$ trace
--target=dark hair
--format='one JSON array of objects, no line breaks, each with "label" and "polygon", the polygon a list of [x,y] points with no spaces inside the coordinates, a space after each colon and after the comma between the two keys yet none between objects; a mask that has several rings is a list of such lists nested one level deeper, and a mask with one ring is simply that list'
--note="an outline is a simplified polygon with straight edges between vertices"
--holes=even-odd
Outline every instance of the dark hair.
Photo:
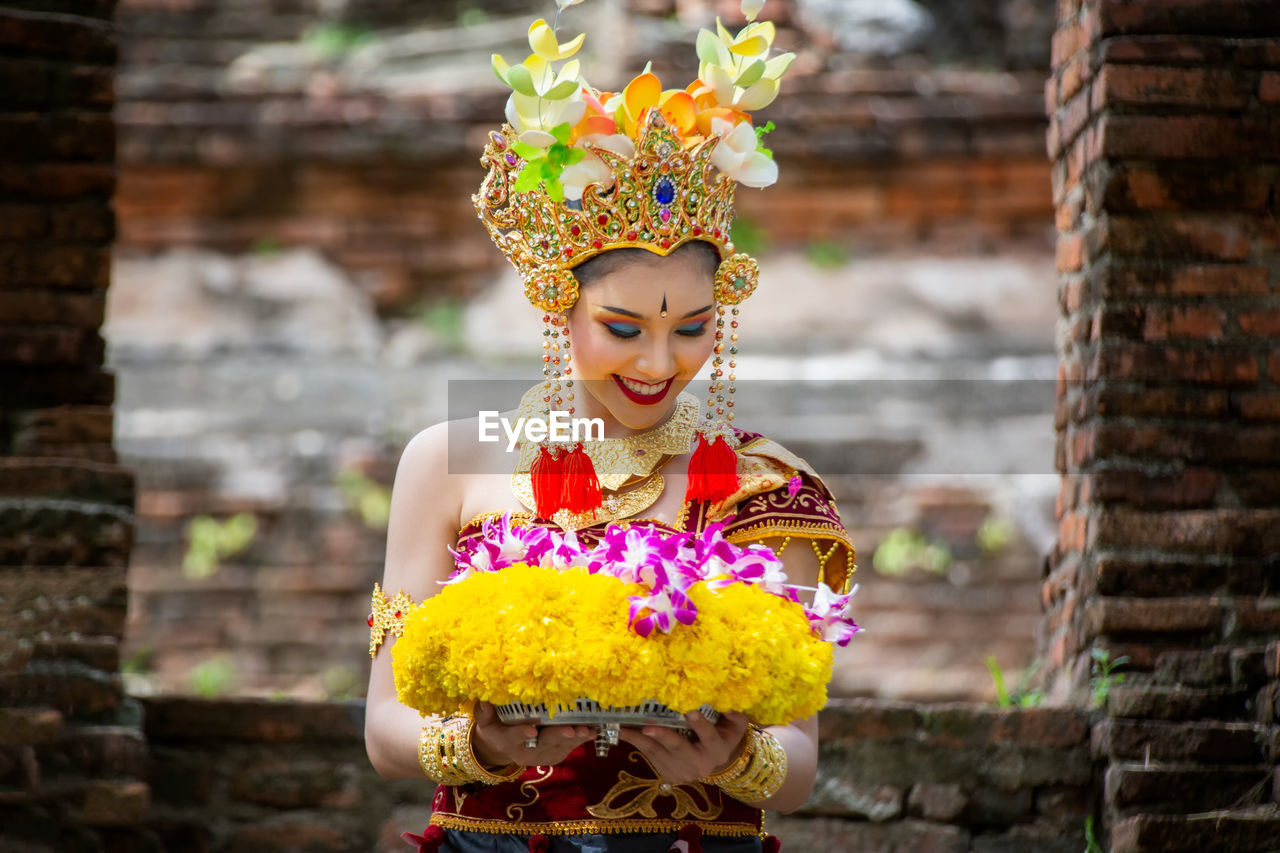
[{"label": "dark hair", "polygon": [[[646,249],[634,247],[627,247],[606,251],[581,263],[571,270],[578,282],[580,287],[584,287],[629,264],[649,260],[661,260],[661,256]],[[666,257],[673,257],[685,254],[696,254],[709,278],[714,275],[720,263],[719,251],[714,244],[701,240],[695,240],[680,247]]]}]

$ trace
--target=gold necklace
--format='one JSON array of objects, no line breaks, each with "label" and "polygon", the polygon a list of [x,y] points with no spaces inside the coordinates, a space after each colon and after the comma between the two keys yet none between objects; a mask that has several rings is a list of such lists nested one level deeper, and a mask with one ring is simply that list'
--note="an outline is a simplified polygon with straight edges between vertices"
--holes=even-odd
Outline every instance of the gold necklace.
[{"label": "gold necklace", "polygon": [[[699,414],[699,403],[690,393],[680,392],[673,414],[662,424],[648,431],[631,436],[584,441],[583,449],[591,459],[603,490],[618,490],[631,479],[647,477],[666,461],[665,457],[690,453]],[[520,418],[537,418],[542,414],[541,385],[537,385],[524,394],[517,414]],[[515,473],[527,474],[530,470],[539,446],[530,442],[521,442],[520,454]]]},{"label": "gold necklace", "polygon": [[[658,469],[675,456],[690,452],[699,412],[698,403],[692,395],[682,392],[677,399],[677,405],[670,419],[654,429],[632,436],[583,442],[583,449],[591,457],[603,490],[615,493],[603,495],[601,507],[594,511],[572,513],[563,509],[554,514],[551,520],[563,529],[573,531],[630,517],[652,506],[665,489],[665,481]],[[511,479],[511,488],[516,498],[532,512],[535,506],[529,471],[538,448],[534,443],[522,443],[520,459]],[[517,414],[522,417],[535,417],[541,413],[539,406],[541,386],[536,386],[524,395]],[[637,477],[643,479],[636,487],[624,492],[616,491]]]}]

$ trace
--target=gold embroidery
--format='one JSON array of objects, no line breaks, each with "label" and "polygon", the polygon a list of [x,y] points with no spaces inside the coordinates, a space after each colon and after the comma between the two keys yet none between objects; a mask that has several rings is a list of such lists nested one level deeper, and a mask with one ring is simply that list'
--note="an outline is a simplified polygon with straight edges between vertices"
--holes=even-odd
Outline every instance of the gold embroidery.
[{"label": "gold embroidery", "polygon": [[371,603],[371,612],[368,618],[370,633],[369,653],[371,658],[375,657],[389,632],[398,638],[402,636],[404,618],[415,604],[409,595],[401,591],[388,600],[380,585],[375,583]]},{"label": "gold embroidery", "polygon": [[670,819],[579,820],[564,821],[518,822],[473,818],[436,812],[431,815],[429,823],[443,828],[478,832],[559,835],[592,833],[605,834],[650,832],[675,832],[692,823],[700,827],[705,835],[721,837],[750,837],[759,835],[763,812],[758,812],[757,824],[729,822],[694,821]]},{"label": "gold embroidery", "polygon": [[[655,471],[647,480],[629,491],[606,495],[600,508],[593,511],[574,513],[563,509],[556,512],[551,520],[564,530],[580,530],[631,516],[652,506],[661,495],[665,487],[665,480],[660,472]],[[534,500],[530,473],[517,471],[512,474],[511,483],[513,494],[526,506],[532,508]]]},{"label": "gold embroidery", "polygon": [[696,782],[685,785],[674,785],[655,778],[643,778],[620,770],[618,780],[600,802],[587,807],[587,811],[594,817],[613,820],[627,818],[637,815],[648,818],[656,818],[657,814],[652,804],[660,797],[674,797],[675,805],[671,813],[671,818],[691,817],[706,820],[715,820],[723,810],[722,804],[713,801],[702,784]]},{"label": "gold embroidery", "polygon": [[515,821],[523,819],[524,809],[537,803],[541,794],[537,786],[548,779],[553,775],[554,767],[548,766],[536,766],[535,770],[542,774],[538,777],[522,782],[519,789],[521,793],[532,798],[524,802],[514,803],[507,806],[506,811],[507,817]]}]

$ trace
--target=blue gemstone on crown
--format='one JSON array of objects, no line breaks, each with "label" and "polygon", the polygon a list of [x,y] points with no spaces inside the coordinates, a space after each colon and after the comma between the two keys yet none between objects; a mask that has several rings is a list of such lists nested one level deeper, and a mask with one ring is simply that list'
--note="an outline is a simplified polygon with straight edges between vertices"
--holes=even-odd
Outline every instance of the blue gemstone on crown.
[{"label": "blue gemstone on crown", "polygon": [[654,198],[657,203],[662,206],[669,206],[674,202],[676,194],[676,188],[674,183],[671,178],[664,176],[659,179],[654,188]]}]

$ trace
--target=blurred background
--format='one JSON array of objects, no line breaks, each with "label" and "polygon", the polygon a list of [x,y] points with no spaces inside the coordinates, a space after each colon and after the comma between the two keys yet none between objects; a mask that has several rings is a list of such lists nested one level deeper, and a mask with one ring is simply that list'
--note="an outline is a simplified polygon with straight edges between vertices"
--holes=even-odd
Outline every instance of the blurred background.
[{"label": "blurred background", "polygon": [[[528,22],[554,4],[498,0],[120,0],[118,236],[105,332],[118,385],[116,448],[139,484],[124,670],[131,692],[348,698],[364,693],[369,591],[380,577],[390,483],[404,442],[446,413],[448,379],[537,376],[535,315],[471,209],[484,137],[500,123],[506,91],[488,68],[491,52],[523,59]],[[868,631],[841,653],[833,694],[914,700],[993,699],[993,665],[1012,691],[1033,667],[1042,557],[1055,536],[1053,434],[1057,290],[1043,89],[1055,8],[1028,0],[770,0],[763,14],[781,28],[776,47],[799,54],[778,101],[759,116],[778,125],[769,139],[782,173],[777,186],[740,192],[736,243],[762,260],[762,287],[743,308],[742,378],[794,385],[795,410],[767,411],[767,431],[826,472],[858,552],[856,616]],[[583,73],[598,88],[620,89],[650,58],[666,87],[682,87],[696,76],[695,33],[717,17],[741,25],[737,0],[591,0],[564,13],[561,31],[587,31]]]}]

